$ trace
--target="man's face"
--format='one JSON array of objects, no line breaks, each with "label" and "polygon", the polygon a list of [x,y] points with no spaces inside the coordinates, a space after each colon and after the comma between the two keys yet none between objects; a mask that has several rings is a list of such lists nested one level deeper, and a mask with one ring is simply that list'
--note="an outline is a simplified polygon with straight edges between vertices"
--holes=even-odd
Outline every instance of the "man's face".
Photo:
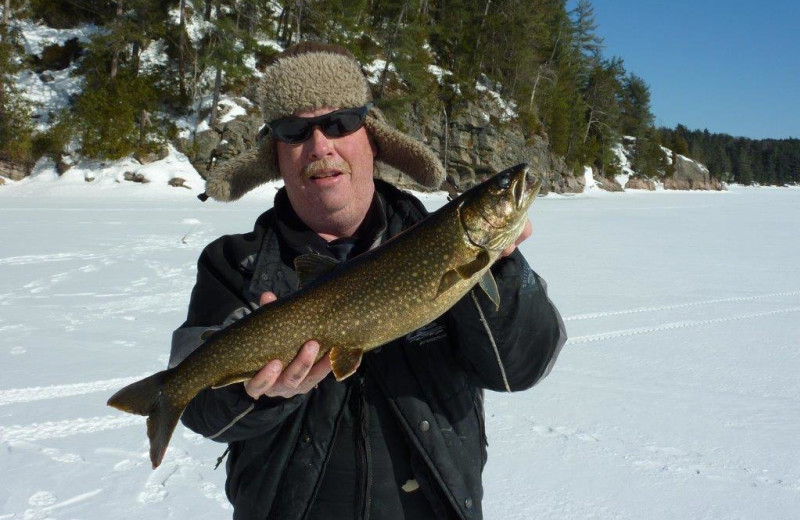
[{"label": "man's face", "polygon": [[[329,240],[354,233],[366,215],[372,202],[374,190],[373,175],[373,160],[377,152],[364,127],[351,134],[337,138],[329,138],[316,126],[310,138],[299,145],[276,141],[278,164],[291,203],[298,216],[312,229]],[[332,112],[338,108],[324,108],[311,111],[304,111],[293,114],[299,117],[316,117]]]}]

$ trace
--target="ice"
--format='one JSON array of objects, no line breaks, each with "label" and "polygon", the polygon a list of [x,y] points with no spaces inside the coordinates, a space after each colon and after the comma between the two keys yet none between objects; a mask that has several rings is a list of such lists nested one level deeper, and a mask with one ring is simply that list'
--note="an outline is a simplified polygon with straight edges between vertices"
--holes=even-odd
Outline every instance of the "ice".
[{"label": "ice", "polygon": [[[486,394],[489,460],[484,473],[486,519],[643,518],[796,519],[800,497],[800,460],[797,455],[800,426],[800,328],[800,240],[800,188],[731,188],[728,192],[649,192],[607,193],[592,189],[580,195],[540,197],[530,211],[535,233],[520,249],[547,282],[551,296],[562,312],[571,337],[549,377],[531,390],[515,394]],[[221,234],[249,231],[255,218],[270,205],[277,185],[264,186],[235,203],[198,202],[202,182],[176,153],[169,161],[141,168],[152,180],[146,185],[118,181],[122,165],[77,165],[75,173],[60,178],[44,163],[33,178],[0,186],[0,466],[5,479],[0,489],[0,518],[218,519],[232,516],[224,492],[224,469],[212,470],[225,446],[199,437],[179,426],[160,469],[150,470],[144,418],[111,410],[104,402],[119,386],[165,367],[171,331],[183,321],[200,250]],[[421,196],[430,209],[446,203],[444,193]],[[192,189],[169,188],[167,179],[184,176]]]}]

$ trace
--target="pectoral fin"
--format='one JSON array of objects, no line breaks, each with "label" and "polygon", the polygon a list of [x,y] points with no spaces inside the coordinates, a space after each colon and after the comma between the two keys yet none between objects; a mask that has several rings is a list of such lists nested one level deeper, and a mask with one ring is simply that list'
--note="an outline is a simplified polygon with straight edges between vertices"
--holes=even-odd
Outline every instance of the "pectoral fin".
[{"label": "pectoral fin", "polygon": [[500,298],[497,285],[491,271],[487,271],[479,280],[479,285],[490,299],[495,305],[495,310],[498,310],[500,305]]},{"label": "pectoral fin", "polygon": [[485,251],[481,251],[474,260],[466,264],[457,267],[456,270],[463,279],[467,279],[473,276],[489,265],[490,261],[489,254]]},{"label": "pectoral fin", "polygon": [[363,350],[356,350],[334,347],[330,352],[330,360],[335,379],[340,382],[354,373],[360,365],[363,354]]},{"label": "pectoral fin", "polygon": [[311,253],[298,256],[294,261],[295,268],[298,278],[299,287],[302,288],[320,277],[332,271],[340,263],[332,258],[318,254]]},{"label": "pectoral fin", "polygon": [[[437,293],[437,297],[459,282],[470,278],[489,265],[490,259],[488,253],[481,251],[474,260],[465,264],[459,266],[452,270],[448,271],[442,276]],[[495,291],[496,293],[496,284]]]},{"label": "pectoral fin", "polygon": [[461,276],[454,270],[450,270],[443,275],[440,281],[436,296],[437,297],[449,289],[458,282],[462,280]]}]

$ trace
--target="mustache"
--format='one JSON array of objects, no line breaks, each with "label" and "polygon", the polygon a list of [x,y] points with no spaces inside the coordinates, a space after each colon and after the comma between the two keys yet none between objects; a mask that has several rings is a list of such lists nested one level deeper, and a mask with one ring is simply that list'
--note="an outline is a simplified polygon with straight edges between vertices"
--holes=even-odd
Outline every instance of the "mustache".
[{"label": "mustache", "polygon": [[303,171],[304,176],[307,178],[332,170],[340,171],[341,173],[349,175],[351,174],[351,169],[348,163],[343,160],[321,159],[306,166]]}]

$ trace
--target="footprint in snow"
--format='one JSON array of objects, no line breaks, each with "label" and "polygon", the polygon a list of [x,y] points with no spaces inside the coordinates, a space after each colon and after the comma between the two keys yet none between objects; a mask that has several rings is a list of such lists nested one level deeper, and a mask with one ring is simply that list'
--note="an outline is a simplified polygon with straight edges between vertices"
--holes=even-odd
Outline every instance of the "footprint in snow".
[{"label": "footprint in snow", "polygon": [[35,507],[46,507],[55,504],[57,501],[57,497],[53,494],[49,492],[45,491],[38,491],[31,496],[28,500],[28,504]]},{"label": "footprint in snow", "polygon": [[57,462],[68,463],[76,463],[84,461],[83,457],[77,454],[73,453],[63,453],[59,450],[54,448],[46,448],[41,450],[42,453],[47,456],[52,460]]},{"label": "footprint in snow", "polygon": [[129,459],[125,459],[114,465],[113,470],[117,472],[123,472],[128,471],[134,468],[142,465],[142,462]]}]

